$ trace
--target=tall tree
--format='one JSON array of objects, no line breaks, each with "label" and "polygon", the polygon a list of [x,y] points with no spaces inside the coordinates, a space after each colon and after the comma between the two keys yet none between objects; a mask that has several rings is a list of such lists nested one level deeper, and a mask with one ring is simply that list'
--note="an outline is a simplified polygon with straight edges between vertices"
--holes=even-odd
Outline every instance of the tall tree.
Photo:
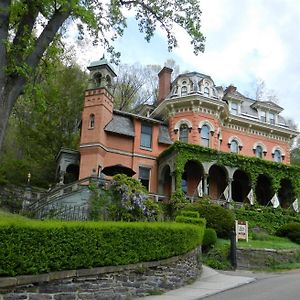
[{"label": "tall tree", "polygon": [[[114,106],[115,109],[127,111],[135,111],[145,104],[154,104],[157,99],[158,74],[162,67],[161,65],[142,65],[137,63],[133,65],[125,64],[119,64],[117,71],[117,77],[113,84]],[[179,73],[179,67],[174,60],[169,59],[163,64],[173,69],[172,77],[175,78]]]},{"label": "tall tree", "polygon": [[47,186],[55,181],[56,157],[61,147],[72,148],[76,149],[79,143],[79,129],[85,89],[88,81],[88,77],[76,64],[70,63],[66,66],[58,60],[48,59],[38,68],[34,84],[27,86],[23,94],[18,100],[10,117],[8,129],[4,144],[0,165],[0,174],[2,169],[3,176],[9,182],[17,184],[26,182],[27,172],[32,173],[32,183],[39,186]]},{"label": "tall tree", "polygon": [[271,101],[278,104],[279,102],[278,96],[275,90],[271,89],[268,89],[264,80],[260,78],[257,78],[255,82],[253,83],[255,90],[255,100],[264,101]]},{"label": "tall tree", "polygon": [[0,0],[0,151],[2,146],[8,119],[18,97],[23,91],[26,84],[32,76],[46,50],[56,37],[62,27],[68,25],[68,21],[78,23],[79,37],[83,36],[85,29],[95,38],[95,42],[99,42],[117,59],[119,54],[114,49],[111,43],[118,36],[122,35],[126,24],[125,10],[133,11],[141,32],[145,34],[145,38],[149,42],[158,24],[163,28],[167,36],[169,50],[178,45],[174,32],[174,25],[177,24],[186,30],[191,38],[191,43],[196,54],[200,51],[204,51],[204,38],[200,30],[200,17],[201,13],[198,0],[173,0],[169,1],[161,0],[53,0]]}]

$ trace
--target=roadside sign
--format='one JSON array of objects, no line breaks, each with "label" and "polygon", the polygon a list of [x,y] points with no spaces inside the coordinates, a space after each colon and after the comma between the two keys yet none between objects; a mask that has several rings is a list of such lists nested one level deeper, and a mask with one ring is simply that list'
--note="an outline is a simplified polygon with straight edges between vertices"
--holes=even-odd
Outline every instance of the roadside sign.
[{"label": "roadside sign", "polygon": [[246,240],[248,243],[248,221],[244,221],[236,220],[235,222],[236,240],[236,241],[241,240]]}]

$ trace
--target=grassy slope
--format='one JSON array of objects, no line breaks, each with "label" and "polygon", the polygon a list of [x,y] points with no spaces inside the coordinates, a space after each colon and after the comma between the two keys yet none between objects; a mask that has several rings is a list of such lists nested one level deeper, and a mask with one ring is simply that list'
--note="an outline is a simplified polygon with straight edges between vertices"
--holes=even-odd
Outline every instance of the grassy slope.
[{"label": "grassy slope", "polygon": [[0,220],[15,221],[24,221],[29,219],[25,217],[18,214],[13,214],[5,211],[1,209],[0,210]]},{"label": "grassy slope", "polygon": [[237,245],[238,247],[243,248],[257,248],[278,249],[300,249],[300,245],[297,244],[292,242],[287,238],[278,237],[274,236],[269,236],[267,240],[253,240],[249,239],[248,243],[244,241],[239,241]]}]

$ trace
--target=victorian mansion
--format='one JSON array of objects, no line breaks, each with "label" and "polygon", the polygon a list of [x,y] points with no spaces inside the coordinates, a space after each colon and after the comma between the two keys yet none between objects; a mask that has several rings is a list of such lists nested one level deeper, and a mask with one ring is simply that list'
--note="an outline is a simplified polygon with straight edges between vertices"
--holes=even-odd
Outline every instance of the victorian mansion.
[{"label": "victorian mansion", "polygon": [[[272,161],[277,164],[290,164],[289,143],[298,133],[289,127],[285,120],[280,114],[284,108],[270,101],[256,101],[244,96],[231,84],[226,89],[216,85],[210,76],[196,72],[181,73],[175,80],[171,80],[172,69],[164,67],[159,73],[158,99],[154,105],[145,105],[138,114],[114,110],[114,96],[111,92],[111,83],[116,75],[109,63],[104,58],[99,61],[93,62],[88,68],[90,72],[90,82],[85,94],[81,131],[79,179],[95,174],[99,176],[105,167],[121,164],[135,171],[134,178],[139,179],[151,193],[169,196],[176,189],[180,188],[189,196],[200,196],[207,195],[216,200],[222,196],[222,191],[228,187],[230,198],[236,201],[244,201],[251,188],[256,188],[255,192],[263,195],[256,195],[257,199],[270,198],[264,190],[269,183],[267,174],[257,174],[258,179],[254,185],[245,170],[230,166],[217,164],[214,159],[197,160],[192,158],[186,161],[180,183],[177,178],[176,151],[165,156],[161,154],[177,141],[190,145],[198,145],[199,149],[208,148],[213,149],[217,153],[232,153],[238,156],[250,157],[266,161]],[[260,184],[261,188],[254,186]]]}]

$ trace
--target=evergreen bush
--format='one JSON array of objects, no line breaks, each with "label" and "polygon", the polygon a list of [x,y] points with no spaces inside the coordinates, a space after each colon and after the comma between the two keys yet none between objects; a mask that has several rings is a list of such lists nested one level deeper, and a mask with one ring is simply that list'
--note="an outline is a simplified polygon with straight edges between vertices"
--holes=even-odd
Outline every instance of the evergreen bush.
[{"label": "evergreen bush", "polygon": [[216,244],[217,240],[217,235],[215,230],[211,228],[206,228],[204,232],[204,235],[202,245],[204,251],[206,251],[211,248]]},{"label": "evergreen bush", "polygon": [[270,234],[275,234],[278,229],[282,226],[290,222],[300,222],[300,217],[293,211],[279,208],[275,209],[272,207],[265,207],[259,206],[261,207],[253,206],[255,207],[247,206],[242,207],[244,208],[236,209],[235,212],[236,218],[239,220],[244,220],[248,221],[250,231],[254,228],[258,227],[265,230]]},{"label": "evergreen bush", "polygon": [[204,227],[177,223],[161,223],[95,222],[70,222],[48,221],[36,221],[18,220],[3,218],[0,222],[0,276],[12,276],[24,274],[35,274],[52,271],[131,264],[146,261],[158,260],[186,253],[201,244],[204,232]]},{"label": "evergreen bush", "polygon": [[291,222],[282,226],[277,230],[276,235],[283,237],[287,237],[292,241],[296,243],[300,244],[300,223],[296,222]]},{"label": "evergreen bush", "polygon": [[234,227],[235,216],[232,211],[228,209],[222,207],[216,204],[196,202],[191,204],[187,205],[185,209],[194,211],[198,212],[201,218],[206,218],[206,227],[215,229],[216,233],[219,238],[228,238],[231,230],[232,231]]}]

